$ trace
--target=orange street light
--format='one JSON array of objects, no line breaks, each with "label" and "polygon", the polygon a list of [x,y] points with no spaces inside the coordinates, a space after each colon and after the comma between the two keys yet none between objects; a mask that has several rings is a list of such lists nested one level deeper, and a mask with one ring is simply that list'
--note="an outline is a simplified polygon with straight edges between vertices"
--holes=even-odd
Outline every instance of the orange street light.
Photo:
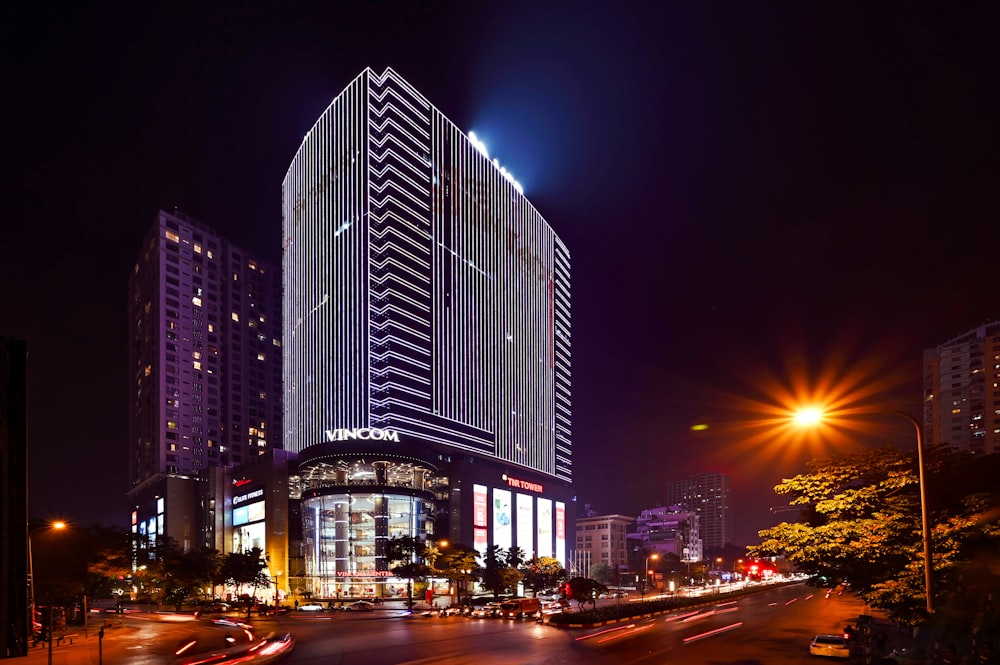
[{"label": "orange street light", "polygon": [[[921,533],[922,539],[926,602],[926,610],[928,614],[933,614],[932,587],[931,574],[932,568],[930,534],[927,510],[923,437],[921,424],[913,417],[903,411],[887,411],[885,412],[860,412],[875,415],[894,415],[904,418],[914,426],[916,432],[917,444],[919,493],[921,510]],[[792,421],[796,424],[803,426],[814,426],[822,423],[825,415],[824,411],[817,407],[808,407],[799,410],[793,414]]]},{"label": "orange street light", "polygon": [[[28,525],[27,534],[28,578],[30,599],[29,606],[29,629],[34,636],[34,627],[36,608],[34,577],[33,568],[32,535],[36,532],[44,529],[61,530],[66,528],[67,524],[61,520],[50,523],[33,526]],[[47,639],[48,637],[48,663],[51,665],[52,661],[52,609],[50,602],[49,609],[49,621]]]},{"label": "orange street light", "polygon": [[[645,567],[646,576],[645,587],[649,589],[649,576],[654,573],[649,568],[649,560],[656,560],[659,558],[659,554],[654,553],[647,556],[645,562],[644,569]],[[654,580],[655,583],[655,577]]]}]

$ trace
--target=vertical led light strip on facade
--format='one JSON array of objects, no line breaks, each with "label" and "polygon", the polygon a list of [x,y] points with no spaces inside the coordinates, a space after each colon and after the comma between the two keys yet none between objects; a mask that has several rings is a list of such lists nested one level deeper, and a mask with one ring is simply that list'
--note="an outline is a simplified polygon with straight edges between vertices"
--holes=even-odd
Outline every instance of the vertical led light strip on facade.
[{"label": "vertical led light strip on facade", "polygon": [[495,458],[571,481],[570,259],[568,250],[504,172],[419,93],[390,69],[378,75],[368,68],[335,99],[304,138],[283,183],[285,374],[285,447],[296,452],[322,441],[324,430],[358,427],[392,428],[404,436]]}]

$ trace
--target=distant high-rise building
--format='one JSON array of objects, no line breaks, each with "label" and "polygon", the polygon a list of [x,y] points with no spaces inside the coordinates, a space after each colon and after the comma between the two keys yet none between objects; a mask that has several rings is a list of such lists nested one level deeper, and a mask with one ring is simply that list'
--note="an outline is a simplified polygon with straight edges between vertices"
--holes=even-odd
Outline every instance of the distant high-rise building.
[{"label": "distant high-rise building", "polygon": [[1000,395],[995,387],[1000,379],[1000,321],[982,325],[924,352],[924,410],[923,415],[925,440],[928,445],[943,444],[981,454],[1000,452]]},{"label": "distant high-rise building", "polygon": [[728,475],[716,471],[691,475],[687,478],[667,482],[665,486],[665,502],[669,505],[679,505],[695,512],[699,517],[700,535],[704,551],[720,549],[733,541],[733,525],[730,480]]},{"label": "distant high-rise building", "polygon": [[130,389],[129,492],[133,505],[132,529],[151,540],[167,534],[185,548],[205,544],[227,550],[216,534],[194,532],[206,526],[199,517],[197,477],[211,468],[240,465],[281,446],[281,270],[229,242],[213,229],[181,213],[160,211],[144,242],[129,280],[128,309],[130,331],[129,360]]}]

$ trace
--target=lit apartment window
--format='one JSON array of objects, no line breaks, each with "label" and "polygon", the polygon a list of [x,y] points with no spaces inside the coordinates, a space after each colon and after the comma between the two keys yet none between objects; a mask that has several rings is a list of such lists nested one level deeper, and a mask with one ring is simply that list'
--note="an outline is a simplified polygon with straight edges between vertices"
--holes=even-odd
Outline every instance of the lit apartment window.
[{"label": "lit apartment window", "polygon": [[212,250],[208,250],[206,254],[209,259],[213,259],[214,258],[214,254]]},{"label": "lit apartment window", "polygon": [[233,273],[233,281],[238,281],[238,275],[237,273]]},{"label": "lit apartment window", "polygon": [[176,430],[178,427],[178,425],[176,421],[167,421],[167,428],[172,430]]},{"label": "lit apartment window", "polygon": [[257,266],[255,262],[254,261],[250,261],[249,260],[248,265],[251,270],[256,270],[257,268]]},{"label": "lit apartment window", "polygon": [[167,239],[176,242],[180,241],[179,235],[176,233],[168,229],[165,234]]},{"label": "lit apartment window", "polygon": [[197,351],[193,351],[193,357],[196,361],[202,359],[202,354],[201,352],[196,350]]},{"label": "lit apartment window", "polygon": [[198,371],[202,371],[202,363],[199,361],[193,361],[193,368]]},{"label": "lit apartment window", "polygon": [[202,300],[200,297],[194,296],[196,297],[192,297],[192,304],[197,307],[202,307]]},{"label": "lit apartment window", "polygon": [[208,329],[209,333],[214,333],[214,325],[213,323],[209,323],[208,325]]},{"label": "lit apartment window", "polygon": [[259,352],[257,358],[259,361],[263,361],[267,358],[265,358],[265,354],[263,352]]},{"label": "lit apartment window", "polygon": [[234,312],[233,311],[231,317],[233,322],[239,322],[239,317],[238,313]]},{"label": "lit apartment window", "polygon": [[195,243],[193,246],[193,251],[198,254],[202,254],[203,250],[202,246],[199,244]]},{"label": "lit apartment window", "polygon": [[281,343],[279,339],[275,338],[272,341],[273,345],[276,347],[281,347]]}]

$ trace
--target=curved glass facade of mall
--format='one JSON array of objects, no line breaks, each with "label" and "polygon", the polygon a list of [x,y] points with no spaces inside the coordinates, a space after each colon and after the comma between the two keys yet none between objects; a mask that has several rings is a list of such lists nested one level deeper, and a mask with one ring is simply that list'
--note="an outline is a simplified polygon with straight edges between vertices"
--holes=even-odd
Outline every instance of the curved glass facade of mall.
[{"label": "curved glass facade of mall", "polygon": [[300,459],[299,472],[301,486],[304,553],[314,598],[392,597],[402,595],[407,582],[395,578],[389,569],[385,548],[388,539],[405,535],[424,539],[429,530],[434,499],[442,481],[433,465],[418,458],[395,454],[361,453],[343,454],[328,444],[311,447]]},{"label": "curved glass facade of mall", "polygon": [[[552,502],[571,496],[570,254],[567,248],[481,141],[461,131],[391,68],[378,74],[367,68],[335,98],[303,139],[283,181],[283,447],[305,456],[315,445],[340,452],[344,467],[325,469],[303,505],[310,572],[321,586],[368,583],[361,571],[381,576],[379,543],[396,533],[422,536],[430,529],[423,514],[450,515],[449,533],[433,532],[438,538],[474,537],[478,547],[505,541],[512,524],[499,516],[507,507],[503,473],[531,479],[527,486],[552,489],[519,497],[522,533],[513,540],[527,552],[552,550],[556,520]],[[387,467],[384,485],[369,458],[348,455],[354,442],[377,437],[386,452],[413,443],[430,449],[423,481],[396,486]],[[481,509],[483,495],[459,488],[473,460],[495,463],[500,471],[483,487],[500,493]],[[373,486],[355,482],[374,477]]]}]

